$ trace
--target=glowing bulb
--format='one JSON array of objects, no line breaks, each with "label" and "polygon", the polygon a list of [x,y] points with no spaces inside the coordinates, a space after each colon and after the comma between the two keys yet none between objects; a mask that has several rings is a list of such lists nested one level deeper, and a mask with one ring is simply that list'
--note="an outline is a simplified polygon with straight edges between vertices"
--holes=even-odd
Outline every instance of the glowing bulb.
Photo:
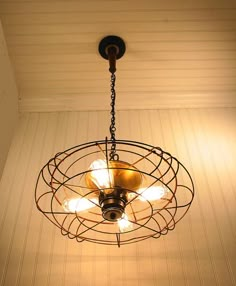
[{"label": "glowing bulb", "polygon": [[98,204],[98,200],[95,198],[93,198],[89,200],[85,198],[71,198],[73,199],[68,199],[64,200],[63,205],[64,210],[70,212],[77,212],[87,210],[95,206],[95,204]]},{"label": "glowing bulb", "polygon": [[119,221],[118,219],[118,223],[120,231],[120,232],[124,232],[129,231],[133,229],[133,223],[131,223],[128,219],[128,217],[125,213],[122,218]]},{"label": "glowing bulb", "polygon": [[162,186],[151,186],[147,188],[142,188],[137,192],[142,196],[139,196],[139,199],[142,201],[146,201],[146,200],[150,201],[162,199],[161,198],[167,193],[167,189]]},{"label": "glowing bulb", "polygon": [[107,162],[101,159],[99,159],[95,161],[90,165],[90,170],[92,170],[90,174],[90,178],[89,178],[99,189],[108,188],[112,185],[113,181],[113,175],[107,167]]},{"label": "glowing bulb", "polygon": [[118,188],[128,190],[137,190],[140,186],[142,182],[142,174],[133,166],[128,163],[121,161],[109,161],[108,163],[104,160],[99,159],[95,161],[90,165],[90,172],[87,173],[85,177],[85,181],[88,188],[93,189],[99,188],[98,189],[107,193],[113,192],[114,188]]}]

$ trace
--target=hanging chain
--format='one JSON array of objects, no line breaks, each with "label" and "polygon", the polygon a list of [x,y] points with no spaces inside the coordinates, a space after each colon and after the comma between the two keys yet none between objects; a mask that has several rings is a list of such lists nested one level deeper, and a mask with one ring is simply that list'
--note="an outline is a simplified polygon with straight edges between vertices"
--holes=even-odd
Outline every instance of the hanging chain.
[{"label": "hanging chain", "polygon": [[110,132],[112,144],[111,146],[111,150],[109,156],[110,154],[110,160],[119,160],[119,156],[116,153],[116,144],[115,133],[116,129],[115,124],[115,101],[116,97],[115,86],[116,77],[114,73],[112,73],[111,76],[111,102],[110,107],[111,105],[111,110],[110,115],[111,113],[111,119]]}]

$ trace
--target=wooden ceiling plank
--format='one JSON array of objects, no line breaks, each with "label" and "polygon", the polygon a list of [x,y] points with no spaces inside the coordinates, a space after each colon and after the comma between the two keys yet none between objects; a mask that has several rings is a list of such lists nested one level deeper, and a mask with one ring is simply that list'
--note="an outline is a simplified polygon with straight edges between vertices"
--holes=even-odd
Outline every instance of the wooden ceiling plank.
[{"label": "wooden ceiling plank", "polygon": [[147,11],[129,10],[131,11],[120,11],[118,14],[117,11],[106,11],[108,12],[100,11],[91,11],[82,13],[73,11],[68,13],[62,12],[49,12],[33,14],[29,13],[18,14],[9,12],[9,14],[1,14],[1,18],[3,25],[15,25],[24,24],[28,25],[45,23],[43,24],[71,24],[94,23],[107,22],[105,23],[116,22],[135,22],[138,18],[140,22],[152,21],[167,22],[174,22],[178,21],[182,22],[197,21],[228,21],[236,18],[236,11],[233,9],[229,9],[221,10],[212,8],[214,9],[205,9],[197,10],[190,9],[189,11],[178,9],[180,10],[161,10],[155,9]]},{"label": "wooden ceiling plank", "polygon": [[[144,62],[134,61],[135,62],[126,61],[125,64],[118,65],[118,73],[125,71],[142,70],[146,72],[148,70],[157,72],[169,70],[174,71],[187,71],[192,70],[201,71],[221,70],[223,74],[225,70],[232,70],[236,69],[236,59],[234,60],[225,60],[193,61],[195,60],[189,61],[180,60],[174,61],[169,60],[163,61],[148,61]],[[94,62],[80,63],[81,64],[71,63],[47,63],[47,65],[41,63],[17,62],[14,67],[14,69],[17,74],[24,73],[38,73],[45,72],[49,73],[70,72],[84,72],[90,73],[93,68],[97,72],[107,72],[106,64],[96,64],[96,68],[94,68]]]},{"label": "wooden ceiling plank", "polygon": [[40,2],[32,1],[0,1],[0,10],[2,14],[11,13],[19,14],[22,13],[40,13],[49,12],[53,13],[62,12],[64,13],[69,12],[81,12],[92,11],[96,12],[113,11],[119,12],[120,11],[134,10],[139,11],[139,10],[150,11],[154,9],[165,10],[186,10],[193,9],[191,10],[199,9],[203,10],[206,9],[210,10],[211,8],[218,9],[223,9],[236,8],[236,3],[233,1],[226,1],[202,0],[191,2],[193,1],[183,0],[181,3],[181,7],[178,1],[171,0],[167,1],[158,0],[138,1],[133,0],[105,1],[99,1],[99,5],[97,5],[97,1],[93,0],[88,1],[38,1]]},{"label": "wooden ceiling plank", "polygon": [[119,33],[122,35],[123,31],[135,33],[139,32],[143,33],[144,32],[191,32],[198,31],[205,32],[217,31],[221,32],[224,31],[228,32],[236,30],[236,20],[207,22],[208,21],[189,21],[188,23],[176,22],[165,22],[167,21],[159,22],[154,21],[146,22],[140,22],[139,22],[138,18],[136,22],[122,23],[121,21],[117,22],[113,22],[111,26],[106,23],[64,24],[50,24],[52,25],[45,24],[23,25],[24,24],[14,25],[4,25],[4,30],[7,35],[47,35],[74,34],[76,35],[90,33],[100,33],[105,31],[110,34],[111,33]]},{"label": "wooden ceiling plank", "polygon": [[[236,78],[236,67],[233,69],[205,69],[207,70],[199,69],[181,69],[152,70],[150,73],[150,70],[139,69],[136,67],[132,70],[133,69],[123,71],[121,70],[117,72],[118,79],[125,79],[130,80],[137,79],[141,80],[147,78],[154,80],[159,79],[163,79],[167,78],[171,80],[175,79],[186,78],[184,79],[199,78],[205,79],[218,78],[224,80],[227,78]],[[103,80],[107,78],[107,70],[89,71],[86,72],[82,70],[78,72],[72,71],[48,72],[46,67],[44,71],[32,73],[33,72],[21,72],[17,74],[17,78],[19,82],[36,81],[40,81],[63,80],[78,80],[76,79],[90,80],[94,78]],[[148,71],[148,76],[146,75]]]},{"label": "wooden ceiling plank", "polygon": [[[124,40],[130,43],[140,43],[149,41],[151,38],[153,44],[165,43],[180,42],[212,42],[214,43],[218,41],[236,41],[236,31],[226,31],[222,32],[216,31],[206,32],[202,31],[188,32],[182,31],[184,32],[165,32],[167,33],[159,32],[147,32],[143,33],[139,32],[135,33],[128,33],[130,32],[123,33]],[[21,46],[34,45],[45,45],[56,44],[60,45],[67,44],[93,44],[94,46],[98,43],[100,39],[100,35],[96,32],[88,34],[81,33],[76,36],[75,34],[51,35],[6,35],[6,39],[8,46],[23,45]]]}]

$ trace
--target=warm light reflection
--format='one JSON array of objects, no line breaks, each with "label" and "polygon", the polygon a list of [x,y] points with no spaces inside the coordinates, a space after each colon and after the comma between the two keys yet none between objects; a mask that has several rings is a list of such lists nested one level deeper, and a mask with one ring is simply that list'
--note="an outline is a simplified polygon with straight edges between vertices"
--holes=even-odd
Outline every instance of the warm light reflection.
[{"label": "warm light reflection", "polygon": [[91,164],[89,168],[90,172],[87,173],[85,177],[85,181],[88,188],[93,189],[97,189],[105,193],[109,193],[113,192],[115,188],[121,188],[119,189],[129,190],[133,191],[138,189],[142,182],[142,174],[133,166],[126,162],[120,161],[108,161],[108,166],[106,161],[101,159],[97,159]]},{"label": "warm light reflection", "polygon": [[112,186],[113,180],[113,176],[112,172],[108,169],[107,168],[107,164],[105,160],[99,159],[97,160],[96,160],[90,165],[89,169],[92,170],[90,174],[90,178],[95,185],[100,189],[109,188],[111,184]]},{"label": "warm light reflection", "polygon": [[119,221],[118,219],[118,223],[120,231],[120,232],[124,232],[129,231],[133,229],[133,223],[130,222],[127,215],[125,213],[122,218]]},{"label": "warm light reflection", "polygon": [[64,210],[70,212],[77,212],[87,210],[95,206],[95,204],[98,204],[98,200],[97,198],[93,198],[89,200],[85,198],[71,198],[73,199],[68,199],[64,200],[63,205]]},{"label": "warm light reflection", "polygon": [[167,189],[165,187],[161,186],[151,186],[148,188],[142,188],[138,190],[138,193],[142,195],[138,198],[142,201],[149,200],[147,201],[152,201],[161,199],[167,192]]}]

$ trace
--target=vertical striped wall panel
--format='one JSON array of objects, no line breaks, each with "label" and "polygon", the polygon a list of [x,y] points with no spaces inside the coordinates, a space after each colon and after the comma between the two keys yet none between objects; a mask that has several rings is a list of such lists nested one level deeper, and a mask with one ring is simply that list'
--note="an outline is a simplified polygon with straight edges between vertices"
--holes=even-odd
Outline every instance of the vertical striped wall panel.
[{"label": "vertical striped wall panel", "polygon": [[5,40],[1,22],[0,19],[0,132],[1,136],[0,141],[0,180],[3,171],[9,148],[14,132],[14,130],[17,124],[18,118],[18,93],[12,68],[10,60],[8,54],[7,46]]},{"label": "vertical striped wall panel", "polygon": [[193,175],[196,189],[196,196],[192,207],[186,217],[177,225],[175,230],[157,240],[151,240],[120,248],[103,246],[86,243],[80,244],[63,237],[58,230],[37,211],[34,202],[34,189],[38,172],[45,162],[55,153],[71,146],[91,140],[102,139],[108,134],[109,122],[109,113],[104,111],[94,112],[30,113],[21,114],[20,123],[14,137],[0,185],[1,202],[0,215],[0,286],[73,285],[79,286],[100,285],[106,286],[121,285],[127,286],[182,285],[219,285],[236,286],[236,222],[236,179],[235,175],[236,155],[236,108],[222,109],[131,110],[117,112],[117,138],[141,141],[162,147],[180,159]]}]

